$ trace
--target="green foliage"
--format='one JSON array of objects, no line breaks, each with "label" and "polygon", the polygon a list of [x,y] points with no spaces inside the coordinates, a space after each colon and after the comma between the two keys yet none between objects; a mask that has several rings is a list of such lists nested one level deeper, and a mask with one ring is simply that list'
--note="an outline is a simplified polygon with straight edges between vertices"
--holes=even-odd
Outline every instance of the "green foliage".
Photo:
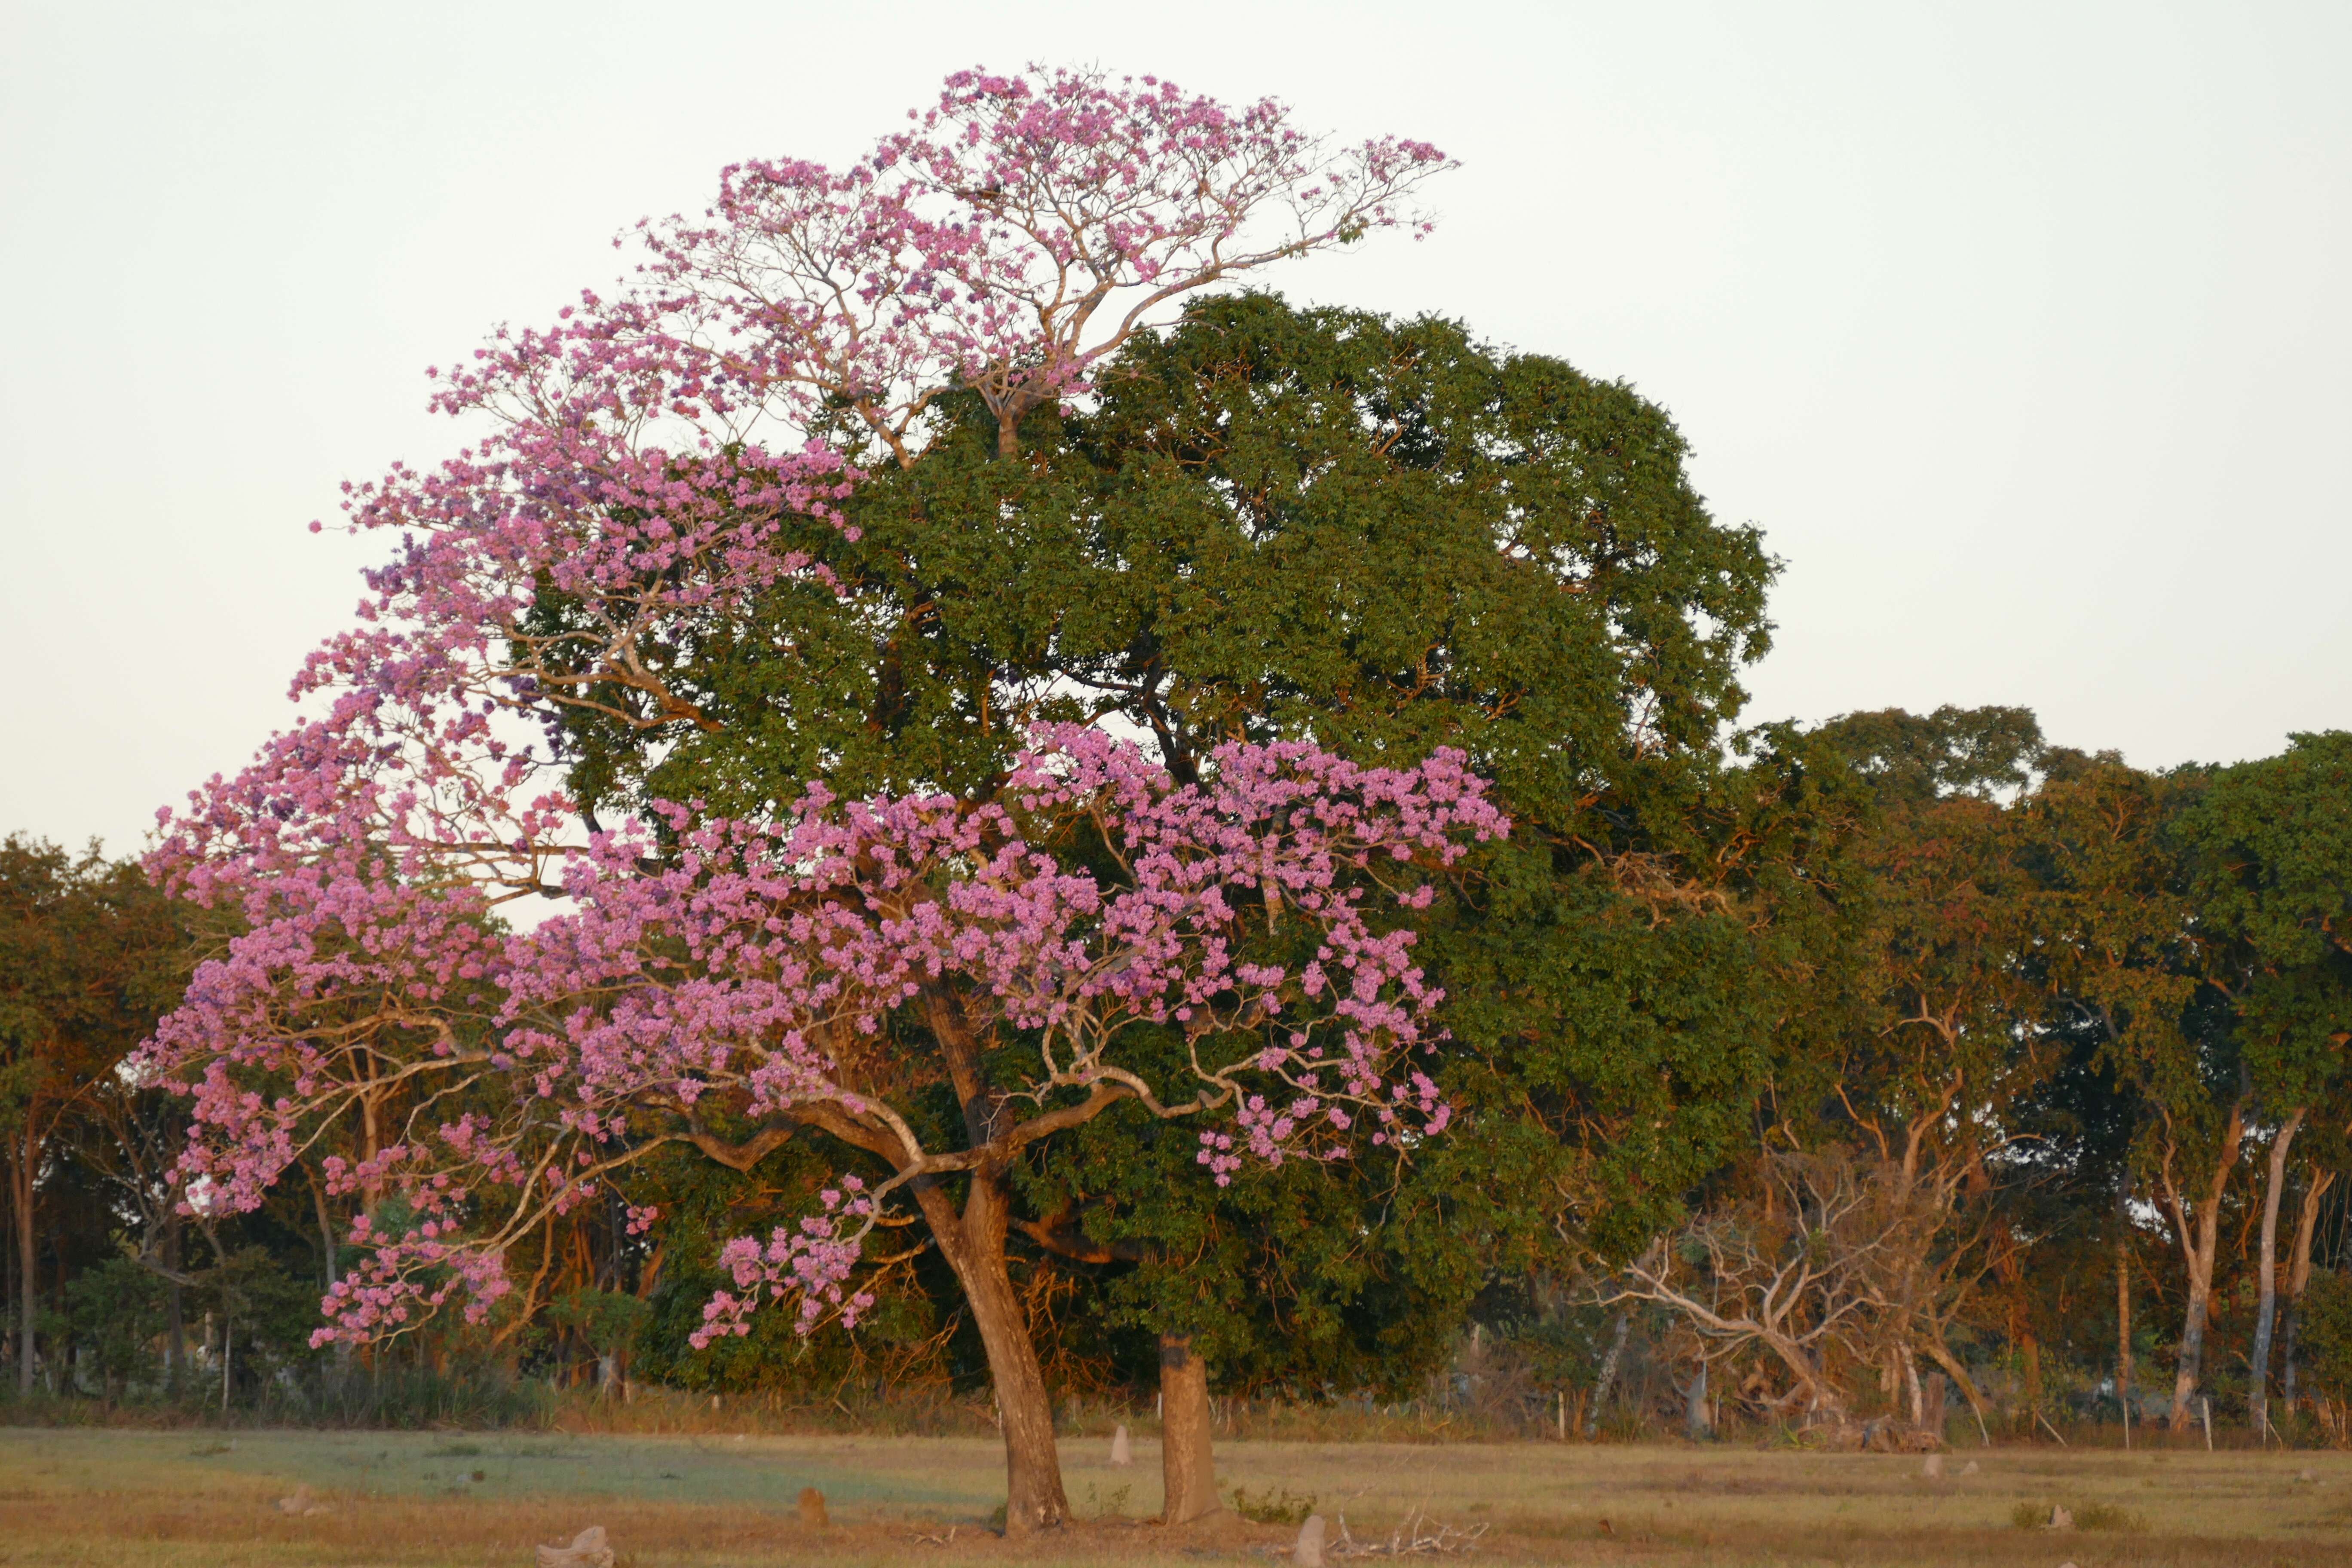
[{"label": "green foliage", "polygon": [[[924,786],[985,794],[1028,722],[1044,718],[1112,719],[1149,736],[1181,776],[1225,738],[1304,737],[1365,761],[1407,761],[1452,743],[1495,779],[1519,827],[1439,913],[1423,950],[1454,997],[1450,1083],[1466,1119],[1411,1160],[1265,1172],[1219,1195],[1197,1169],[1192,1133],[1122,1112],[1037,1152],[1018,1177],[1045,1243],[1025,1267],[1056,1308],[1057,1339],[1147,1376],[1154,1331],[1188,1329],[1242,1386],[1403,1388],[1429,1368],[1495,1261],[1552,1252],[1562,1235],[1627,1247],[1735,1147],[1833,917],[1823,885],[1847,806],[1796,736],[1758,737],[1744,765],[1723,770],[1715,748],[1743,699],[1738,672],[1768,644],[1762,595],[1774,570],[1754,531],[1715,524],[1683,472],[1684,440],[1657,405],[1550,357],[1496,352],[1445,320],[1397,321],[1246,295],[1196,302],[1171,331],[1134,339],[1076,415],[1034,414],[1013,461],[976,398],[943,401],[941,434],[910,468],[880,467],[849,503],[856,541],[817,524],[788,542],[824,562],[844,595],[782,588],[686,646],[642,650],[709,723],[657,747],[627,724],[575,711],[576,786],[594,806],[698,795],[730,812],[772,812],[823,769],[836,790]],[[686,1236],[717,1211],[665,1222],[669,1261],[646,1362],[693,1375],[670,1351],[709,1277]],[[721,1383],[774,1361],[754,1334],[706,1359]],[[859,1336],[931,1332],[938,1308],[898,1324],[877,1314]],[[1498,1165],[1526,1179],[1497,1191]]]},{"label": "green foliage", "polygon": [[555,1328],[575,1331],[594,1353],[604,1355],[634,1348],[652,1314],[648,1302],[625,1291],[583,1288],[562,1293],[550,1303],[547,1319]]},{"label": "green foliage", "polygon": [[2238,1033],[2256,1083],[2270,1100],[2283,1108],[2323,1097],[2343,1077],[2345,1047],[2352,1038],[2352,732],[2296,735],[2284,755],[2216,771],[2182,824],[2182,837],[2193,854],[2200,926],[2223,947],[2217,955],[2236,1002]]},{"label": "green foliage", "polygon": [[166,1288],[163,1280],[131,1258],[118,1257],[82,1271],[67,1286],[68,1315],[77,1346],[97,1373],[106,1395],[110,1398],[130,1384],[154,1381],[159,1364],[155,1343],[166,1328]]},{"label": "green foliage", "polygon": [[2037,718],[2029,710],[2009,707],[1962,709],[1947,705],[1924,717],[1895,709],[1844,714],[1814,731],[1817,740],[1838,752],[1882,801],[1891,805],[1916,806],[1955,796],[1986,799],[2024,787],[2044,758],[2045,747]]},{"label": "green foliage", "polygon": [[289,1272],[269,1249],[260,1245],[247,1245],[196,1276],[198,1304],[226,1315],[234,1325],[240,1355],[257,1348],[283,1362],[312,1358],[310,1337],[319,1325],[320,1289],[316,1281]]},{"label": "green foliage", "polygon": [[1286,1487],[1277,1489],[1270,1486],[1262,1492],[1255,1493],[1237,1486],[1231,1494],[1231,1506],[1237,1514],[1255,1523],[1272,1525],[1295,1525],[1303,1523],[1314,1511],[1318,1499],[1314,1494],[1295,1494]]},{"label": "green foliage", "polygon": [[2326,1396],[2337,1401],[2352,1398],[2352,1274],[2338,1269],[2315,1271],[2298,1304],[2300,1346],[2309,1384]]}]

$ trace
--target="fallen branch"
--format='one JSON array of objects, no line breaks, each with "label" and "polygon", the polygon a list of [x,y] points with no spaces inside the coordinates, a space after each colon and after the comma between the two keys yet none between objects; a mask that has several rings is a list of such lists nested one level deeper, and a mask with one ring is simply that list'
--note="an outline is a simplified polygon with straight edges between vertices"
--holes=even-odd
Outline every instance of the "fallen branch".
[{"label": "fallen branch", "polygon": [[1392,1531],[1388,1542],[1360,1542],[1351,1536],[1343,1512],[1338,1516],[1339,1541],[1327,1550],[1330,1557],[1400,1556],[1432,1553],[1453,1553],[1475,1551],[1480,1539],[1492,1528],[1487,1522],[1464,1529],[1431,1521],[1423,1507],[1417,1505]]}]

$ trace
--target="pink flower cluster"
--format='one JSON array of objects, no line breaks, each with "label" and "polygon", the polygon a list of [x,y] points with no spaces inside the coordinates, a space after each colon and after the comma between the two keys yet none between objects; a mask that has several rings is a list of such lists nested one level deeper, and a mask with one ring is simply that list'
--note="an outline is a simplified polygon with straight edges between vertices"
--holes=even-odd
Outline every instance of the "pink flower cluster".
[{"label": "pink flower cluster", "polygon": [[[844,1182],[822,1215],[728,1254],[740,1292],[713,1305],[712,1333],[762,1295],[799,1299],[804,1325],[863,1310],[852,1271],[895,1186],[919,1173],[969,1168],[973,1151],[925,1148],[892,1096],[926,1074],[894,1013],[1033,1056],[1025,1104],[1137,1104],[1202,1123],[1200,1161],[1222,1184],[1242,1163],[1437,1131],[1448,1111],[1410,1056],[1427,1047],[1434,994],[1410,961],[1412,915],[1464,845],[1506,826],[1454,754],[1404,770],[1362,769],[1305,746],[1229,747],[1183,787],[1132,748],[1085,729],[1041,731],[999,799],[805,797],[773,821],[732,821],[667,805],[658,824],[591,832],[564,789],[566,712],[586,709],[663,742],[717,723],[692,700],[696,630],[774,591],[846,594],[826,557],[856,536],[841,516],[865,461],[917,461],[942,392],[973,388],[1003,421],[1086,391],[1095,366],[1178,296],[1383,226],[1424,227],[1409,197],[1446,160],[1425,144],[1386,138],[1339,148],[1299,132],[1273,101],[1234,110],[1159,80],[1034,68],[1017,77],[959,72],[934,105],[845,171],[786,161],[734,166],[707,214],[639,226],[649,259],[612,295],[585,294],[544,331],[501,331],[466,365],[436,374],[441,410],[488,421],[487,435],[429,471],[403,467],[347,494],[350,524],[398,536],[352,627],[311,655],[294,684],[308,717],[163,821],[152,871],[191,898],[237,906],[247,931],[207,965],[145,1051],[142,1069],[192,1097],[195,1128],[180,1169],[192,1206],[248,1208],[299,1163],[358,1208],[362,1263],[327,1300],[328,1337],[397,1333],[459,1296],[478,1315],[509,1292],[500,1259],[518,1238],[606,1190],[665,1141],[710,1139],[705,1112],[824,1130],[884,1161],[895,1174],[868,1190]],[[526,932],[503,928],[498,904],[530,893],[570,897],[574,911]],[[1182,1043],[1185,1083],[1154,1082],[1135,1050],[1149,1031]]]},{"label": "pink flower cluster", "polygon": [[719,1258],[745,1295],[721,1290],[704,1305],[704,1324],[688,1337],[696,1349],[705,1348],[718,1337],[749,1335],[749,1317],[763,1296],[798,1300],[797,1331],[804,1335],[832,1317],[851,1327],[876,1301],[872,1293],[852,1289],[848,1284],[861,1258],[863,1239],[881,1215],[877,1204],[858,1176],[844,1175],[837,1185],[819,1194],[822,1213],[803,1217],[796,1228],[777,1227],[764,1247],[751,1237],[737,1237],[722,1247]]}]

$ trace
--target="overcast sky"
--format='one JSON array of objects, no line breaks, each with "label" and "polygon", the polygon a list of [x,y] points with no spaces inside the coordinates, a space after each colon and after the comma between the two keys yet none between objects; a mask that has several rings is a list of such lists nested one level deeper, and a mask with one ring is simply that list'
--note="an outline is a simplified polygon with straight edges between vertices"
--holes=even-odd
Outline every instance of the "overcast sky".
[{"label": "overcast sky", "polygon": [[515,4],[0,3],[0,828],[137,848],[156,805],[240,762],[289,712],[282,693],[303,650],[348,619],[372,544],[306,530],[334,510],[338,483],[444,455],[452,431],[424,414],[423,367],[466,350],[495,321],[534,322],[618,267],[608,237],[638,216],[700,206],[720,164],[751,155],[849,160],[959,66],[1044,60],[1162,74],[1230,100],[1278,94],[1311,126],[1431,139],[1465,163],[1433,192],[1442,225],[1422,244],[1391,237],[1268,277],[1294,298],[1462,316],[1482,335],[1631,382],[1675,414],[1717,517],[1759,526],[1787,569],[1773,603],[1779,646],[1753,675],[1751,720],[1948,703],[2028,703],[2055,738],[2153,765],[2267,754],[2292,731],[2352,727],[2352,5],[1072,5]]}]

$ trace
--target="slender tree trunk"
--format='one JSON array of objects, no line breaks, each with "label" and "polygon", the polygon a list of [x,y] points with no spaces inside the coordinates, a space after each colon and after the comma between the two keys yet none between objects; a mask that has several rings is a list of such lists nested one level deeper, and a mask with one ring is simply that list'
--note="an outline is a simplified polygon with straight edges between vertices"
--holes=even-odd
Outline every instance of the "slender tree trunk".
[{"label": "slender tree trunk", "polygon": [[2193,1217],[2187,1210],[2181,1194],[2167,1174],[2168,1192],[2183,1248],[2188,1287],[2169,1425],[2175,1433],[2187,1433],[2195,1419],[2194,1404],[2200,1381],[2204,1337],[2209,1315],[2212,1278],[2218,1251],[2222,1200],[2231,1173],[2242,1149],[2247,1099],[2243,1094],[2232,1107],[2215,1155],[2212,1177]]},{"label": "slender tree trunk", "polygon": [[186,1368],[186,1348],[184,1296],[179,1276],[184,1272],[182,1219],[175,1207],[167,1208],[164,1219],[163,1260],[166,1275],[167,1332],[166,1350],[167,1380],[175,1396]]},{"label": "slender tree trunk", "polygon": [[324,1284],[323,1290],[330,1292],[340,1275],[338,1246],[321,1181],[314,1173],[311,1177],[315,1214],[321,1239]]},{"label": "slender tree trunk", "polygon": [[1630,1318],[1627,1311],[1622,1309],[1614,1320],[1610,1347],[1605,1355],[1586,1416],[1585,1436],[1589,1440],[1597,1436],[1603,1408],[1619,1368],[1630,1330]]},{"label": "slender tree trunk", "polygon": [[2258,1268],[2258,1307],[2251,1356],[2248,1404],[2250,1424],[2257,1434],[2266,1433],[2269,1372],[2276,1304],[2276,1232],[2290,1148],[2307,1111],[2299,1106],[2290,1114],[2274,1137],[2270,1152],[2268,1175],[2261,1226]]},{"label": "slender tree trunk", "polygon": [[2116,1279],[2117,1314],[2117,1385],[2119,1401],[2126,1406],[2125,1423],[2128,1434],[2134,1371],[2131,1321],[2130,1256],[2130,1229],[2128,1213],[2128,1184],[2119,1188],[2116,1204]]},{"label": "slender tree trunk", "polygon": [[2292,1247],[2284,1331],[2284,1370],[2283,1394],[2289,1418],[2293,1417],[2297,1397],[2297,1344],[2299,1331],[2299,1302],[2310,1277],[2312,1247],[2321,1201],[2336,1179],[2336,1172],[2315,1172],[2305,1189],[2299,1204],[2295,1232]]},{"label": "slender tree trunk", "polygon": [[18,1252],[20,1291],[18,1382],[20,1394],[29,1394],[33,1388],[37,1315],[37,1252],[34,1227],[34,1137],[28,1114],[27,1124],[19,1137],[10,1142],[12,1196]]},{"label": "slender tree trunk", "polygon": [[2036,1418],[2043,1400],[2043,1384],[2038,1338],[2029,1331],[2022,1336],[2023,1394],[2026,1410],[2021,1418],[2025,1436],[2032,1440],[2037,1425]]},{"label": "slender tree trunk", "polygon": [[972,1173],[969,1194],[960,1215],[934,1179],[918,1178],[915,1194],[945,1258],[962,1287],[988,1361],[1005,1444],[1007,1469],[1006,1533],[1013,1535],[1061,1527],[1070,1513],[1059,1468],[1052,1405],[1022,1305],[1011,1283],[1006,1256],[1009,1197],[1001,1171]]},{"label": "slender tree trunk", "polygon": [[1192,1350],[1191,1335],[1162,1334],[1160,1342],[1163,1471],[1163,1524],[1182,1525],[1222,1510],[1213,1474],[1211,1410],[1204,1362]]}]

